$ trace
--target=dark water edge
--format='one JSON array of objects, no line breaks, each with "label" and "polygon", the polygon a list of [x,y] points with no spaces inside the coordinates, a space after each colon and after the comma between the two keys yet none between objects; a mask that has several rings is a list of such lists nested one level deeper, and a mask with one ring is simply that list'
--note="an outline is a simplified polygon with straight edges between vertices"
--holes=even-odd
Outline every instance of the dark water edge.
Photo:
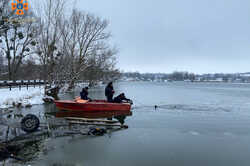
[{"label": "dark water edge", "polygon": [[[250,85],[246,84],[186,83],[181,82],[171,83],[127,82],[115,84],[116,94],[124,92],[134,101],[133,116],[126,119],[129,129],[110,133],[102,137],[91,138],[83,136],[61,138],[57,139],[46,139],[40,143],[40,152],[37,152],[36,157],[26,164],[35,165],[84,165],[97,166],[102,165],[106,166],[117,165],[125,166],[143,165],[148,166],[155,165],[159,166],[163,165],[180,166],[184,165],[227,166],[234,166],[236,165],[249,166],[250,162],[249,153],[250,155],[250,127],[249,123],[250,119],[250,114],[249,110],[250,104]],[[100,99],[104,98],[103,91],[104,87],[89,90],[91,97]],[[50,111],[54,110],[53,106],[33,106],[32,110]],[[63,95],[62,98],[72,98],[79,93],[75,93]],[[154,105],[158,106],[156,111]]]}]

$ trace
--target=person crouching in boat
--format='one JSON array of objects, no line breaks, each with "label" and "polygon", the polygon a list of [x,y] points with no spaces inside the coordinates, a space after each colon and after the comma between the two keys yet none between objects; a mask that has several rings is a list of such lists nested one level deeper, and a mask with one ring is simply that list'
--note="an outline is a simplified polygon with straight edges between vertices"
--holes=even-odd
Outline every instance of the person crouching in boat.
[{"label": "person crouching in boat", "polygon": [[113,102],[116,103],[120,103],[124,102],[124,101],[129,103],[132,104],[133,104],[132,100],[126,98],[124,93],[121,93],[121,94],[114,98]]},{"label": "person crouching in boat", "polygon": [[107,99],[108,102],[113,102],[113,96],[115,92],[113,86],[112,82],[109,82],[105,89],[105,95]]},{"label": "person crouching in boat", "polygon": [[80,93],[81,99],[83,100],[87,100],[91,101],[91,100],[88,96],[88,89],[90,88],[86,87],[85,88],[84,87]]}]

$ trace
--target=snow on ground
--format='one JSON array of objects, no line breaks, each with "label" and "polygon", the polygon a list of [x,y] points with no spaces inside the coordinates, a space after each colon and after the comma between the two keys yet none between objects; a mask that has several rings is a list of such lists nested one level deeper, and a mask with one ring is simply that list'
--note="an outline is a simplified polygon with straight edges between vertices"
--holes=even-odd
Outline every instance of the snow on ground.
[{"label": "snow on ground", "polygon": [[33,105],[39,104],[43,104],[44,103],[43,99],[44,95],[44,88],[42,87],[29,87],[29,89],[23,88],[20,91],[19,88],[12,88],[11,92],[8,88],[0,89],[0,108],[6,108],[13,107],[13,105],[18,105],[16,104],[22,103],[22,106]]}]

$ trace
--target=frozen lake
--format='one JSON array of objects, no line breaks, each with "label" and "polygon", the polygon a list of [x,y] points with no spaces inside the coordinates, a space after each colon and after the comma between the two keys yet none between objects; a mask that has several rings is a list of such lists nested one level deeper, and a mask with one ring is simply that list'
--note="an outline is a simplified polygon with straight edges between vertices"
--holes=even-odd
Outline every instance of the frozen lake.
[{"label": "frozen lake", "polygon": [[[250,162],[250,124],[250,84],[244,84],[204,83],[188,83],[184,82],[162,83],[138,82],[122,82],[115,85],[116,96],[121,92],[125,92],[127,97],[134,101],[133,116],[126,119],[126,124],[129,125],[129,129],[108,134],[102,137],[88,137],[84,136],[69,138],[52,139],[46,140],[46,143],[53,147],[49,152],[43,153],[30,164],[32,165],[51,165],[56,164],[60,165],[93,166],[137,166],[141,165],[146,166],[167,166],[165,165],[176,166],[198,165],[207,166],[249,166]],[[104,87],[89,90],[90,97],[100,99],[104,98]],[[77,92],[74,94],[66,94],[61,97],[69,99],[79,94]],[[31,109],[44,109],[44,106],[36,106]],[[154,105],[159,106],[155,111]]]}]

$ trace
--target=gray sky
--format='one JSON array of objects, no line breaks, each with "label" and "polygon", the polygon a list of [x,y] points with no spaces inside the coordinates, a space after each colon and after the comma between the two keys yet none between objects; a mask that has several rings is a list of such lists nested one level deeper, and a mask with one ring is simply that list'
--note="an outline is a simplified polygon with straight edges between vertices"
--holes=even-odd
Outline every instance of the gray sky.
[{"label": "gray sky", "polygon": [[78,0],[77,7],[81,9],[98,15],[110,21],[110,29],[113,35],[112,41],[120,50],[118,57],[118,67],[125,71],[156,72],[171,72],[175,70],[184,70],[197,73],[234,72],[243,72],[250,71],[250,0]]}]

